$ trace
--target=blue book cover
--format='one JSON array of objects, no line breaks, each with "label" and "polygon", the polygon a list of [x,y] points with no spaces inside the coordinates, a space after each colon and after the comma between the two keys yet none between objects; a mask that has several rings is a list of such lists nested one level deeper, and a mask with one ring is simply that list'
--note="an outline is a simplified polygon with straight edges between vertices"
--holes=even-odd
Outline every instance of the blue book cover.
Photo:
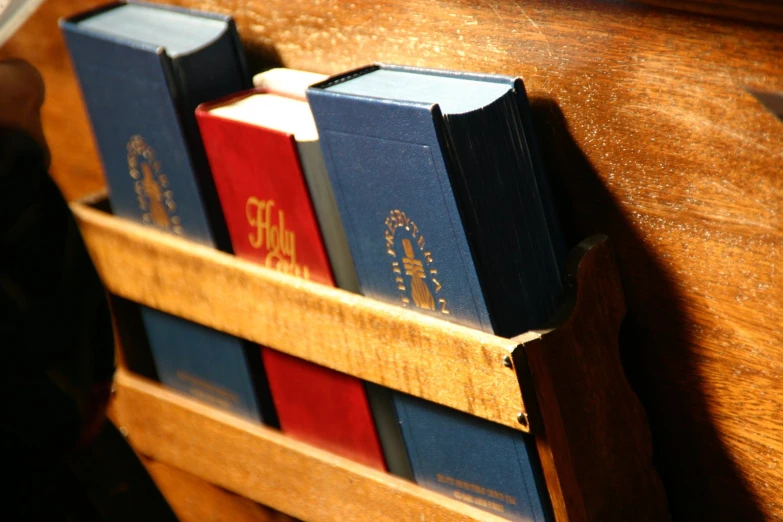
[{"label": "blue book cover", "polygon": [[[113,4],[60,21],[90,118],[103,165],[113,214],[223,250],[229,250],[228,235],[195,119],[196,105],[252,86],[234,23],[230,17],[134,2]],[[160,379],[164,384],[254,420],[262,420],[268,409],[262,381],[251,380],[250,351],[243,341],[143,306],[140,312]]]},{"label": "blue book cover", "polygon": [[[508,338],[545,323],[556,310],[562,291],[560,272],[564,249],[543,174],[528,136],[532,133],[524,88],[520,80],[506,77],[444,72],[383,65],[356,70],[311,87],[307,94],[316,120],[325,161],[364,295]],[[546,521],[550,510],[532,438],[514,430],[396,392],[394,402],[416,482],[512,520]]]}]

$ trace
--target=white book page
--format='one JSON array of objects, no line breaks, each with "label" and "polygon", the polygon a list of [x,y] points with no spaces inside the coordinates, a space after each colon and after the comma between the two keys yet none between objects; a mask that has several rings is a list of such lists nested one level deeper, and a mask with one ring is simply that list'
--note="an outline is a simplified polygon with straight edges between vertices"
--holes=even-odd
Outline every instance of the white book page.
[{"label": "white book page", "polygon": [[260,126],[294,135],[297,141],[314,141],[319,138],[310,107],[306,101],[268,93],[260,93],[250,95],[213,108],[209,112],[217,116]]},{"label": "white book page", "polygon": [[264,72],[256,74],[253,78],[253,82],[256,87],[262,88],[269,92],[288,96],[303,100],[306,99],[305,90],[311,85],[326,80],[329,76],[311,72],[285,68],[275,68]]}]

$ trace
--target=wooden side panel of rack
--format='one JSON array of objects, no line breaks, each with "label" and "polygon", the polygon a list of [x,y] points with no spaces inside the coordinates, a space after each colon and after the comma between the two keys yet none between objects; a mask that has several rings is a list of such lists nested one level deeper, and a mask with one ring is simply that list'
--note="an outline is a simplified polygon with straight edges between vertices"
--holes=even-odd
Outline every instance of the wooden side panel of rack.
[{"label": "wooden side panel of rack", "polygon": [[552,330],[533,340],[520,340],[520,346],[514,353],[514,361],[522,386],[528,381],[537,398],[536,423],[543,427],[536,434],[536,444],[557,520],[614,522],[657,522],[669,519],[664,489],[652,463],[652,444],[644,410],[627,381],[621,362],[618,342],[620,327],[626,312],[625,300],[613,254],[605,236],[598,235],[583,241],[570,254],[566,268],[567,300]]}]

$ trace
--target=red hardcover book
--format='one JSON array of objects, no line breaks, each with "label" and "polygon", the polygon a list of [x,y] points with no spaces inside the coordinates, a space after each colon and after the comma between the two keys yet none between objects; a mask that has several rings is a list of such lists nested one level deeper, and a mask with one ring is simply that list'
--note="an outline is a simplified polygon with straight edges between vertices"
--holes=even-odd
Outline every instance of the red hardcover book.
[{"label": "red hardcover book", "polygon": [[[239,257],[255,261],[267,267],[317,282],[334,286],[334,280],[304,176],[300,154],[319,150],[305,145],[317,143],[317,135],[309,107],[304,101],[255,90],[200,106],[196,115],[235,253]],[[261,347],[263,362],[282,430],[299,439],[378,469],[386,470],[382,452],[364,386],[359,379],[281,353],[267,347]]]}]

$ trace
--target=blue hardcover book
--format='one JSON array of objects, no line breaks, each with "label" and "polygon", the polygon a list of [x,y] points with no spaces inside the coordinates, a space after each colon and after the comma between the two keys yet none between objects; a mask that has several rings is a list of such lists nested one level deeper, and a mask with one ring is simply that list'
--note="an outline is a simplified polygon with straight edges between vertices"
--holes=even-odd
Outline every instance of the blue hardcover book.
[{"label": "blue hardcover book", "polygon": [[[310,88],[307,93],[317,124],[323,154],[364,295],[508,338],[546,323],[557,308],[562,291],[560,271],[565,252],[545,178],[535,153],[527,99],[521,80],[507,77],[444,72],[378,64],[335,77]],[[425,401],[395,392],[394,402],[415,479],[421,484],[510,519],[545,521],[550,510],[532,439],[522,433]]]},{"label": "blue hardcover book", "polygon": [[[141,3],[117,3],[60,21],[88,110],[110,193],[110,203],[114,214],[226,251],[230,243],[195,119],[196,105],[252,86],[234,23],[229,17]],[[157,370],[163,384],[254,420],[274,420],[261,372],[255,365],[254,354],[241,340],[143,306],[141,315]],[[250,372],[258,370],[259,379],[253,379]]]}]

